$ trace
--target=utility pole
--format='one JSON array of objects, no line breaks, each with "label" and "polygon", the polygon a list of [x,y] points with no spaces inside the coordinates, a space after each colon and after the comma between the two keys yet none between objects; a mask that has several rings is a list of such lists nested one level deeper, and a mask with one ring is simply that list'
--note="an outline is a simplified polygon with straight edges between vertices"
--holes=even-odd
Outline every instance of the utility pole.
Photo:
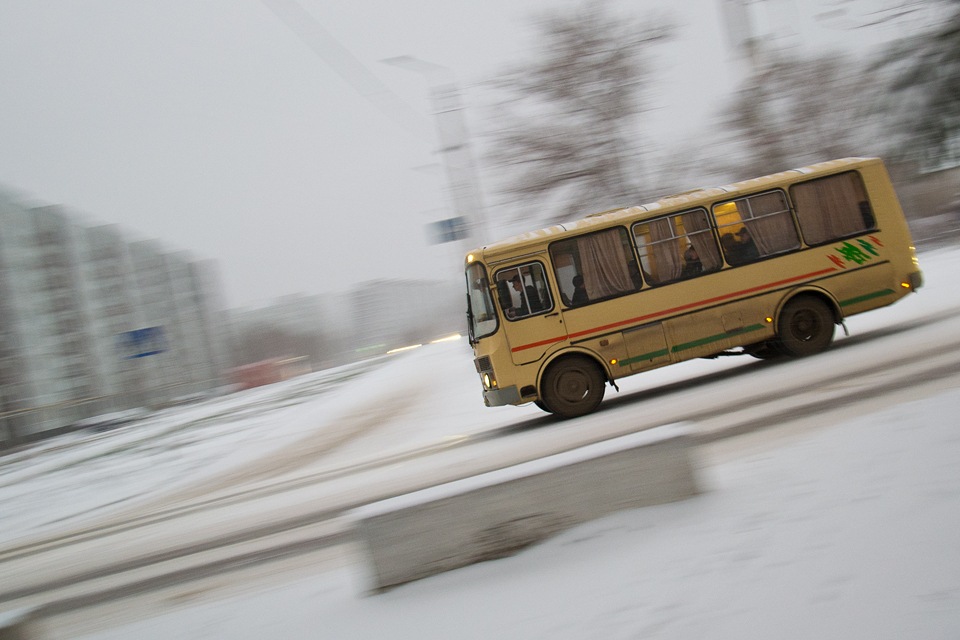
[{"label": "utility pole", "polygon": [[799,33],[799,18],[795,0],[719,0],[725,28],[730,47],[736,52],[737,57],[747,63],[746,71],[748,75],[756,75],[763,71],[765,54],[775,49],[782,50],[788,47],[798,47],[802,42]]},{"label": "utility pole", "polygon": [[[458,87],[449,68],[407,56],[401,56],[384,61],[390,64],[420,73],[428,80],[439,140],[441,160],[445,170],[453,214],[443,221],[451,231],[452,239],[460,239],[477,246],[486,241],[486,228],[477,171],[470,150]],[[419,139],[423,139],[430,133],[426,120],[395,94],[329,33],[295,0],[261,0],[278,18],[361,95],[381,111]]]},{"label": "utility pole", "polygon": [[750,9],[748,5],[751,0],[720,0],[721,12],[730,46],[739,58],[747,60],[750,72],[755,72],[759,67],[758,45]]},{"label": "utility pole", "polygon": [[428,62],[409,56],[401,56],[384,60],[388,64],[420,73],[428,82],[439,142],[441,159],[446,175],[450,199],[453,207],[453,219],[465,220],[466,233],[456,234],[468,244],[481,245],[488,239],[478,174],[470,148],[459,88],[450,69],[444,66]]}]

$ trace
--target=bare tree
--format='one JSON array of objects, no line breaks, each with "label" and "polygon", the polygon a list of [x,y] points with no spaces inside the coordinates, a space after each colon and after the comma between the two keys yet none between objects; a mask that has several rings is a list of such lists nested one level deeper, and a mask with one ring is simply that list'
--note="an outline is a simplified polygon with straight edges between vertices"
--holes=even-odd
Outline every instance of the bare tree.
[{"label": "bare tree", "polygon": [[897,155],[931,167],[960,164],[960,0],[938,0],[944,11],[943,17],[921,34],[903,39],[891,45],[877,63],[877,68],[893,69],[894,73],[890,86],[891,98],[882,103],[887,112],[895,114],[902,136]]},{"label": "bare tree", "polygon": [[728,154],[728,165],[737,165],[739,175],[759,175],[838,157],[880,153],[882,146],[874,135],[879,119],[872,109],[880,88],[875,76],[848,57],[831,55],[810,59],[792,59],[776,54],[768,54],[767,64],[744,83],[725,112],[736,153]]},{"label": "bare tree", "polygon": [[635,200],[642,196],[638,117],[644,110],[643,95],[649,73],[645,63],[648,46],[669,36],[673,28],[662,21],[647,26],[612,13],[604,0],[594,0],[573,11],[546,15],[538,23],[542,31],[540,59],[517,66],[496,83],[506,97],[496,106],[496,126],[491,135],[490,161],[507,176],[502,191],[527,207],[548,211],[533,216],[546,222]]}]

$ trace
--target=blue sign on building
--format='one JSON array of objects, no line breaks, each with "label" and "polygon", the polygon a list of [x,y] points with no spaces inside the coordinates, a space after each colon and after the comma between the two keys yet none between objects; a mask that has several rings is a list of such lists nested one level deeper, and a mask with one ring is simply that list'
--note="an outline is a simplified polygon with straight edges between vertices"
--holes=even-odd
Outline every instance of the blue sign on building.
[{"label": "blue sign on building", "polygon": [[119,346],[126,359],[139,358],[161,353],[166,350],[166,343],[163,328],[158,326],[133,330],[119,334]]},{"label": "blue sign on building", "polygon": [[469,225],[467,219],[462,216],[432,222],[428,225],[428,229],[431,243],[438,244],[460,240],[469,237]]}]

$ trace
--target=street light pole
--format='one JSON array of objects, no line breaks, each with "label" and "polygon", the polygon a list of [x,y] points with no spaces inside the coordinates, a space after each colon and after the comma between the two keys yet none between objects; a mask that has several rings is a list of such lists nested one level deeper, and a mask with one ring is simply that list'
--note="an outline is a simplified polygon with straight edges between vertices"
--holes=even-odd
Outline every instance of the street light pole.
[{"label": "street light pole", "polygon": [[420,60],[410,56],[401,56],[384,60],[388,64],[420,73],[427,79],[430,87],[430,96],[439,139],[441,162],[445,170],[450,198],[454,211],[454,218],[464,218],[467,222],[467,244],[482,245],[487,239],[487,231],[477,170],[471,153],[459,90],[451,70],[444,66]]}]

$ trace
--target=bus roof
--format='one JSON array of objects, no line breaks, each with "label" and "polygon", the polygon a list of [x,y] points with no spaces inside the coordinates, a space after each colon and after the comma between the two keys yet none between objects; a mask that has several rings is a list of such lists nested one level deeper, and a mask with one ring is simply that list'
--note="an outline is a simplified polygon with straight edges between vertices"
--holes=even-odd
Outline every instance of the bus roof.
[{"label": "bus roof", "polygon": [[594,213],[576,220],[513,236],[469,252],[468,259],[494,262],[528,254],[549,242],[618,224],[624,224],[673,212],[696,207],[707,206],[720,199],[732,199],[755,192],[775,188],[786,182],[794,182],[801,178],[813,178],[882,162],[879,158],[861,157],[852,157],[822,162],[765,176],[741,181],[718,187],[701,188],[662,197],[655,202]]}]

